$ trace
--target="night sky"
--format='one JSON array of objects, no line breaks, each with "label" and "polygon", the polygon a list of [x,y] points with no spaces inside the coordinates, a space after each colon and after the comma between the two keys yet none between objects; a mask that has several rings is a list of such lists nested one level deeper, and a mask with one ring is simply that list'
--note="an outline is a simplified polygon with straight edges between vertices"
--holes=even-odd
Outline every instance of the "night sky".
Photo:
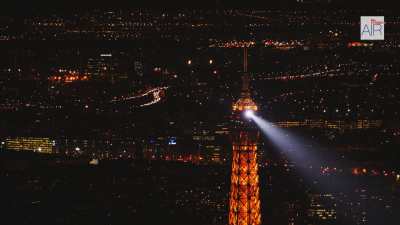
[{"label": "night sky", "polygon": [[218,8],[276,8],[287,9],[285,8],[312,7],[341,8],[360,8],[377,9],[375,8],[389,9],[396,5],[396,0],[383,0],[378,3],[375,1],[351,0],[353,1],[343,0],[303,0],[302,4],[295,0],[264,1],[254,0],[239,1],[221,0],[206,0],[196,1],[174,0],[163,1],[157,0],[121,0],[105,1],[87,0],[83,1],[75,0],[58,0],[60,1],[42,0],[29,1],[21,0],[15,0],[13,1],[2,1],[0,11],[4,14],[11,13],[22,13],[34,11],[39,11],[54,10],[58,11],[83,10],[99,8],[114,9],[129,7],[138,8],[138,7],[164,9],[193,8],[205,8],[209,9]]}]

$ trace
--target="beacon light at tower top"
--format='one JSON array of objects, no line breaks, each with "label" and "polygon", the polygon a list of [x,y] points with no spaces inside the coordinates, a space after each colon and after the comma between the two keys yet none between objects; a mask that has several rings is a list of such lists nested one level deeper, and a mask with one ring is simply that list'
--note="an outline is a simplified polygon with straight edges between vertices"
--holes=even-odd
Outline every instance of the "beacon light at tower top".
[{"label": "beacon light at tower top", "polygon": [[244,113],[244,115],[248,118],[252,118],[254,115],[254,111],[252,110],[246,110]]},{"label": "beacon light at tower top", "polygon": [[237,102],[233,104],[233,111],[247,111],[245,110],[257,111],[258,109],[257,105],[255,104],[251,98],[240,98]]}]

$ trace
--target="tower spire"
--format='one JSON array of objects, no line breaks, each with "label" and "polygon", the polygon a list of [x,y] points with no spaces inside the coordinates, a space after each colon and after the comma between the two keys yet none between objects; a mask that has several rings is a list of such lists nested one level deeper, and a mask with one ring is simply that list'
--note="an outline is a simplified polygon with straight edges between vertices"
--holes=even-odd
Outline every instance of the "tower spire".
[{"label": "tower spire", "polygon": [[250,97],[250,92],[249,88],[250,78],[248,72],[248,62],[247,49],[245,46],[243,49],[243,67],[242,84],[242,90],[241,97],[248,98]]},{"label": "tower spire", "polygon": [[244,70],[243,68],[244,73],[247,73],[247,65],[248,67],[247,60],[247,49],[248,48],[244,47],[243,59],[244,63],[243,62]]}]

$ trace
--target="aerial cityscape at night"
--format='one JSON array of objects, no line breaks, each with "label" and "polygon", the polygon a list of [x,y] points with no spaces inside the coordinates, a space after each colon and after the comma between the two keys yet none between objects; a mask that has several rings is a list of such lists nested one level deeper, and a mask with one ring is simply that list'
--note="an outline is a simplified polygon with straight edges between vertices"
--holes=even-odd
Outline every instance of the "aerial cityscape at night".
[{"label": "aerial cityscape at night", "polygon": [[22,9],[20,3],[0,10],[0,213],[0,224],[122,225],[398,225],[400,210],[400,13],[390,5],[369,7],[338,0],[287,0],[279,4],[237,4],[207,0],[192,7],[178,0],[160,4],[150,0],[146,3],[130,3],[119,1],[96,5],[93,1],[77,4],[30,3]]}]

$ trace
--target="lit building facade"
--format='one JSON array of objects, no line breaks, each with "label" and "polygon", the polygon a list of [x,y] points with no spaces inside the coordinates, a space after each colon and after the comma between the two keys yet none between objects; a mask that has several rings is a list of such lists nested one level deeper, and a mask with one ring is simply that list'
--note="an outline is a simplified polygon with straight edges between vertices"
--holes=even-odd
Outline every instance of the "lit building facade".
[{"label": "lit building facade", "polygon": [[17,138],[10,138],[5,140],[6,149],[10,150],[19,151],[32,151],[40,153],[48,153],[48,154],[53,152],[53,147],[54,143],[48,138],[23,137],[19,137]]},{"label": "lit building facade", "polygon": [[310,205],[308,211],[309,223],[312,224],[325,224],[329,222],[333,223],[336,221],[337,217],[336,209],[335,198],[332,194],[309,194],[310,201]]},{"label": "lit building facade", "polygon": [[232,118],[233,122],[232,137],[232,153],[231,184],[229,208],[229,225],[257,225],[261,224],[261,219],[259,191],[259,180],[257,158],[257,145],[259,137],[259,133],[255,127],[244,118],[243,112],[247,110],[257,111],[257,107],[250,97],[249,82],[249,76],[247,73],[247,51],[245,48],[244,53],[244,74],[242,78],[243,82],[241,97],[233,106],[233,111]]},{"label": "lit building facade", "polygon": [[88,59],[87,69],[87,73],[93,78],[98,79],[110,79],[113,83],[115,79],[125,77],[126,75],[121,73],[118,69],[119,67],[118,56],[116,56],[110,53],[103,53],[99,55]]}]

